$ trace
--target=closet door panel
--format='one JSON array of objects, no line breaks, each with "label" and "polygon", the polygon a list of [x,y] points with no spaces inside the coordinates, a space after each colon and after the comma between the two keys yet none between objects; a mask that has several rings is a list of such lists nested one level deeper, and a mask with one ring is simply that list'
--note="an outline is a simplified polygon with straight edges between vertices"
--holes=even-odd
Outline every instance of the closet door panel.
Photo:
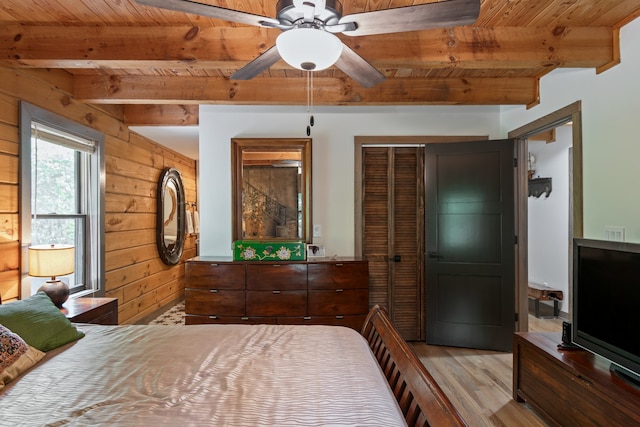
[{"label": "closet door panel", "polygon": [[422,148],[414,147],[394,148],[393,165],[393,222],[390,226],[392,230],[391,265],[391,283],[392,319],[396,327],[406,340],[417,340],[421,338],[421,325],[424,324],[421,309],[424,300],[423,295],[423,276],[422,272],[424,247],[424,228],[423,153]]},{"label": "closet door panel", "polygon": [[363,151],[363,237],[363,254],[369,263],[369,306],[378,304],[389,308],[389,238],[390,234],[389,223],[389,169],[391,150],[385,147],[365,147]]},{"label": "closet door panel", "polygon": [[363,152],[363,253],[369,262],[370,288],[370,305],[379,304],[388,307],[392,321],[406,340],[418,340],[424,337],[423,293],[424,217],[424,148],[415,146],[413,147],[364,147]]}]

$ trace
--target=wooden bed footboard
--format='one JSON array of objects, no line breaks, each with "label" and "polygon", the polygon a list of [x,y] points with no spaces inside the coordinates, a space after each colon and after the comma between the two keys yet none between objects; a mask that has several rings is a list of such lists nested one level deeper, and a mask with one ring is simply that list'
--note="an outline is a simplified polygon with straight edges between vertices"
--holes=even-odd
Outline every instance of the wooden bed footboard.
[{"label": "wooden bed footboard", "polygon": [[370,311],[366,319],[361,333],[365,337],[388,381],[409,426],[466,426],[466,423],[431,375],[399,334],[390,321],[386,309],[376,305]]}]

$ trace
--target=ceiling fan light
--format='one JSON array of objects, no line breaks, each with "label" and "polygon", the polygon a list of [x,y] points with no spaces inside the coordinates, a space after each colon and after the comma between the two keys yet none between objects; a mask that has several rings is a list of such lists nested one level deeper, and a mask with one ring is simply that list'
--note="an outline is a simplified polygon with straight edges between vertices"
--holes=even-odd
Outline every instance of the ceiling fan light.
[{"label": "ceiling fan light", "polygon": [[320,29],[312,28],[297,28],[281,33],[276,40],[276,44],[278,52],[284,61],[293,67],[301,70],[312,71],[317,71],[325,69],[333,65],[339,58],[342,52],[342,43],[339,38],[332,34]]}]

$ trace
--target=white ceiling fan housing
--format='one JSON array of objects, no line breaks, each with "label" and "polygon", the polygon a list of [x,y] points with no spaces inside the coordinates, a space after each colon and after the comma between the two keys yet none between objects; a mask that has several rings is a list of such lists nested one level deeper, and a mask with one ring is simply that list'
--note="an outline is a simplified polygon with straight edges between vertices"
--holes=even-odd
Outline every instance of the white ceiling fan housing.
[{"label": "white ceiling fan housing", "polygon": [[317,71],[325,69],[333,65],[338,60],[342,53],[342,43],[338,37],[321,29],[311,28],[296,28],[283,32],[277,37],[276,44],[278,52],[284,61],[293,67],[301,70],[312,71]]}]

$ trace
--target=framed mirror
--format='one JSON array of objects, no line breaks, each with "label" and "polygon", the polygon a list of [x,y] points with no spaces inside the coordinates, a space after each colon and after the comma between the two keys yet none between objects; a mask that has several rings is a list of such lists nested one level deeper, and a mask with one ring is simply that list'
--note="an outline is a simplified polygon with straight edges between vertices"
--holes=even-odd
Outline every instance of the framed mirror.
[{"label": "framed mirror", "polygon": [[163,170],[158,181],[157,198],[157,220],[156,241],[159,255],[163,262],[168,265],[175,265],[180,261],[184,247],[186,228],[185,205],[185,194],[182,179],[179,171],[174,168],[168,168]]},{"label": "framed mirror", "polygon": [[311,163],[312,143],[310,138],[257,138],[249,139],[233,138],[232,143],[232,240],[285,240],[308,241],[311,236]]}]

